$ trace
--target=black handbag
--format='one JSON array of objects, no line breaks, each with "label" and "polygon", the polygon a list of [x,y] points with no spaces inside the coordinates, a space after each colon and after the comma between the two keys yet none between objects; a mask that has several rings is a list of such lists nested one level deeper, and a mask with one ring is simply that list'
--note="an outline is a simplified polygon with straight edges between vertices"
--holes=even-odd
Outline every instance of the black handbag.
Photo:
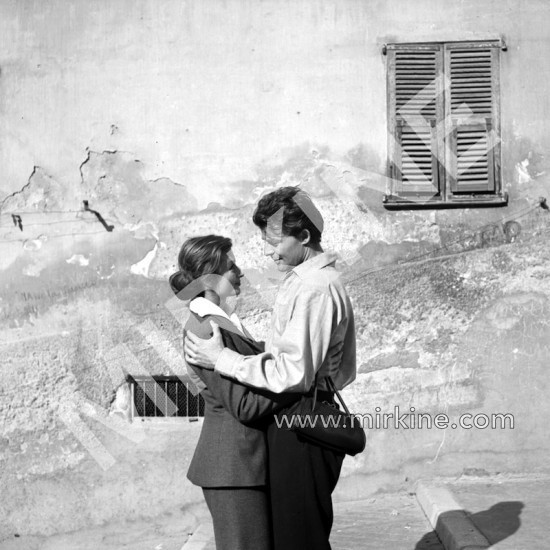
[{"label": "black handbag", "polygon": [[364,450],[366,445],[366,436],[362,426],[361,419],[351,414],[348,409],[330,377],[326,377],[327,383],[329,388],[338,398],[344,410],[340,410],[337,404],[317,400],[317,390],[318,386],[316,378],[313,395],[305,395],[295,404],[285,411],[286,417],[291,421],[290,428],[301,438],[309,442],[334,451],[354,456]]}]

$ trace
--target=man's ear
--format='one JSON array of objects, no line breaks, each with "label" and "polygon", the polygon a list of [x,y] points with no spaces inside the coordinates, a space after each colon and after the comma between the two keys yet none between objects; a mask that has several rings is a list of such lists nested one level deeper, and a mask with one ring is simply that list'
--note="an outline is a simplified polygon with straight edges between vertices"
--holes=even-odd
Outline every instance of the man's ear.
[{"label": "man's ear", "polygon": [[311,244],[311,235],[309,230],[307,229],[303,229],[300,234],[300,238],[299,239],[301,244],[305,246],[306,245]]}]

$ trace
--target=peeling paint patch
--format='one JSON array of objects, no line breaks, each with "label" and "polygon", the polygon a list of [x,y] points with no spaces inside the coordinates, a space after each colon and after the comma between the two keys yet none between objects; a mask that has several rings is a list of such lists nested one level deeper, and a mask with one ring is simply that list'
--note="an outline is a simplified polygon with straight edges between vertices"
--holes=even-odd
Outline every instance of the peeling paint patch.
[{"label": "peeling paint patch", "polygon": [[39,277],[41,273],[45,266],[38,263],[34,263],[27,266],[22,270],[22,274],[29,277]]},{"label": "peeling paint patch", "polygon": [[41,234],[38,238],[26,240],[23,244],[23,249],[27,251],[33,251],[41,249],[44,242],[48,240],[47,236]]},{"label": "peeling paint patch", "polygon": [[141,275],[149,279],[149,270],[152,263],[155,258],[157,251],[159,247],[159,243],[157,242],[152,250],[148,252],[144,258],[140,261],[134,264],[130,268],[130,273],[137,275]]},{"label": "peeling paint patch", "polygon": [[66,260],[66,263],[75,265],[84,266],[88,266],[90,262],[88,257],[87,259],[83,254],[73,254],[70,258]]},{"label": "peeling paint patch", "polygon": [[522,161],[517,163],[515,167],[516,173],[516,179],[519,184],[525,184],[531,181],[531,177],[528,171],[529,161],[528,157]]},{"label": "peeling paint patch", "polygon": [[158,225],[151,221],[150,221],[133,224],[130,223],[124,224],[123,228],[133,233],[135,238],[142,239],[148,238],[152,236],[155,240],[159,241],[159,230]]},{"label": "peeling paint patch", "polygon": [[141,223],[168,217],[176,213],[187,213],[197,211],[197,201],[185,186],[164,177],[151,181],[144,178],[144,165],[131,153],[120,151],[109,151],[97,152],[89,150],[86,158],[80,167],[82,192],[87,195],[91,204],[107,218],[114,218],[116,225],[136,224],[139,228]]},{"label": "peeling paint patch", "polygon": [[35,166],[27,182],[20,191],[15,192],[3,199],[0,205],[2,212],[14,212],[18,213],[35,212],[41,212],[53,210],[70,209],[76,209],[78,205],[74,198],[74,193],[72,189],[56,181],[50,176],[39,166]]}]

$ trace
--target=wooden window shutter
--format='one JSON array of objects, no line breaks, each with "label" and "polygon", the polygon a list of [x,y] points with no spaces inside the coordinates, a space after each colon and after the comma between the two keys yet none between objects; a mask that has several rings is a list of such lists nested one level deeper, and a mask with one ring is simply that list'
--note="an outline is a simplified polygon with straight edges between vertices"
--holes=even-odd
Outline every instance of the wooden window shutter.
[{"label": "wooden window shutter", "polygon": [[499,190],[500,174],[500,149],[499,144],[500,122],[498,96],[499,92],[499,52],[498,43],[486,42],[478,43],[445,44],[445,70],[446,77],[445,100],[445,131],[447,141],[445,165],[447,169],[450,186],[448,195],[459,194],[494,193]]},{"label": "wooden window shutter", "polygon": [[444,150],[438,126],[444,115],[442,70],[443,66],[443,47],[437,44],[421,45],[394,44],[388,46],[388,103],[390,176],[393,181],[392,194],[401,196],[413,194],[432,196],[440,195],[442,171],[438,159]]}]

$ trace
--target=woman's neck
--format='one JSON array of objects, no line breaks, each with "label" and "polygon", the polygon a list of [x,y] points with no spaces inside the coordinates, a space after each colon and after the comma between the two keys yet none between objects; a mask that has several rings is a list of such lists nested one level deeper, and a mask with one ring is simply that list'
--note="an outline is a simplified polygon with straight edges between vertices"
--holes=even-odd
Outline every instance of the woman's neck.
[{"label": "woman's neck", "polygon": [[218,294],[211,290],[205,290],[205,296],[204,294],[205,299],[206,299],[211,302],[218,306],[220,306],[220,299],[218,295]]},{"label": "woman's neck", "polygon": [[230,298],[221,301],[219,296],[214,292],[210,290],[205,290],[204,298],[211,302],[217,306],[221,309],[229,316],[235,312],[236,306],[236,301]]}]

